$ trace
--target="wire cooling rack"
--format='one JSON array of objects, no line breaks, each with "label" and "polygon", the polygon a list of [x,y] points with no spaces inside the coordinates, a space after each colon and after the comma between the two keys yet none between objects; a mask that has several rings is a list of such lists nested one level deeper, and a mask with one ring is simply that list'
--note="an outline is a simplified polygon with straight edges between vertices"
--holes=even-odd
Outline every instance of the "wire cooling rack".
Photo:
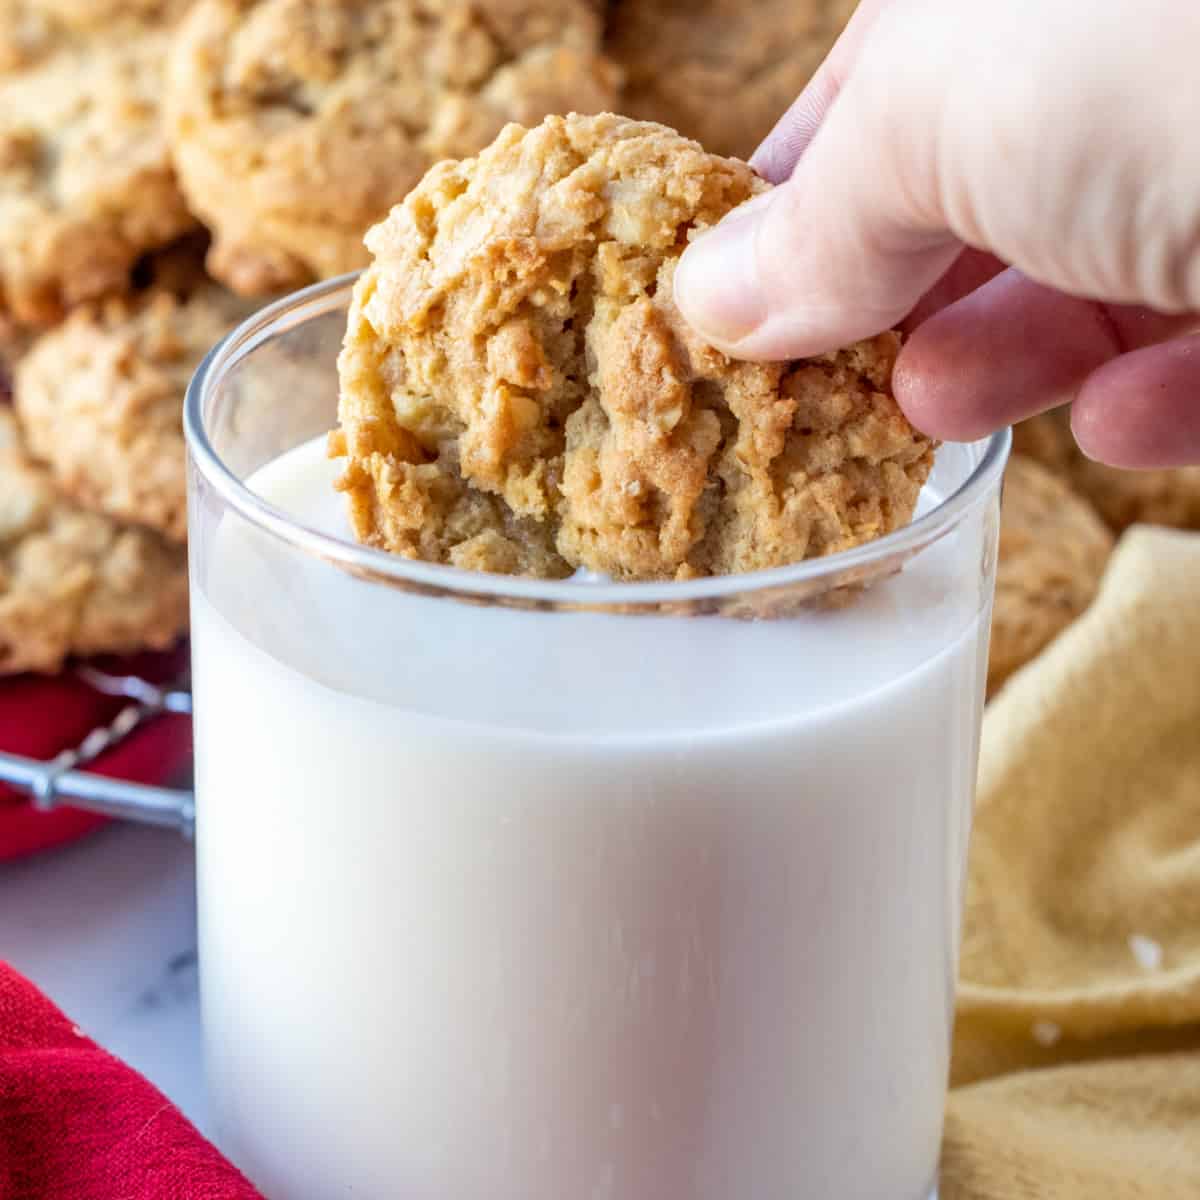
[{"label": "wire cooling rack", "polygon": [[129,700],[110,721],[93,729],[79,744],[46,761],[0,751],[0,782],[28,795],[36,808],[46,811],[65,805],[104,816],[170,828],[190,837],[194,827],[194,793],[188,789],[149,785],[109,778],[88,770],[89,765],[151,721],[167,713],[191,714],[190,675],[186,672],[162,686],[135,675],[111,674],[85,664],[76,668],[76,675],[96,692]]}]

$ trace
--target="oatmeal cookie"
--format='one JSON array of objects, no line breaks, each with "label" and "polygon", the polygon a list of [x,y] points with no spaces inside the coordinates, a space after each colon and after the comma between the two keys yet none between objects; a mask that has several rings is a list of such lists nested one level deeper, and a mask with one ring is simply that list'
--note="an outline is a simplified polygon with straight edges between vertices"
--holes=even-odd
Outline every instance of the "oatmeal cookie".
[{"label": "oatmeal cookie", "polygon": [[135,299],[114,299],[78,308],[58,327],[42,335],[20,361],[15,372],[15,400],[30,451],[49,466],[58,487],[80,504],[123,520],[154,527],[176,542],[186,538],[185,450],[182,428],[182,404],[187,385],[204,354],[249,311],[249,305],[214,285],[206,285],[184,298],[159,288]]},{"label": "oatmeal cookie", "polygon": [[675,266],[687,239],[767,187],[745,164],[713,155],[667,128],[609,115],[550,117],[533,130],[511,125],[476,159],[440,163],[366,240],[375,259],[356,288],[340,362],[339,424],[332,448],[349,459],[342,481],[358,538],[401,554],[489,570],[561,576],[580,566],[621,579],[666,579],[749,571],[849,548],[907,523],[933,460],[933,444],[913,430],[890,395],[889,382],[900,339],[892,333],[814,359],[772,364],[737,363],[699,340],[676,310],[671,293]]},{"label": "oatmeal cookie", "polygon": [[54,672],[70,654],[123,653],[145,648],[166,649],[185,630],[187,619],[187,572],[185,551],[144,530],[131,528],[79,508],[58,494],[47,472],[33,464],[24,451],[14,418],[8,410],[0,408],[0,675],[25,671]]},{"label": "oatmeal cookie", "polygon": [[173,24],[185,13],[193,0],[22,0],[27,7],[37,10],[50,20],[69,30],[85,32],[101,29],[122,21],[140,22],[145,25]]},{"label": "oatmeal cookie", "polygon": [[1071,490],[1067,483],[1034,460],[1019,454],[1013,456],[1007,470],[1002,501],[999,557],[988,672],[988,694],[994,692],[1014,671],[1032,659],[1087,608],[1097,591],[1115,539],[1088,501]]},{"label": "oatmeal cookie", "polygon": [[591,0],[493,0],[487,5],[451,0],[200,0],[181,26],[168,69],[167,103],[170,135],[182,184],[195,209],[215,232],[210,271],[241,293],[255,294],[358,268],[368,260],[361,236],[410,190],[434,159],[477,151],[509,120],[539,120],[545,113],[570,108],[592,111],[610,107],[616,93],[616,72],[599,52],[600,17]]},{"label": "oatmeal cookie", "polygon": [[1029,419],[1014,428],[1014,448],[1064,476],[1076,490],[1088,498],[1111,527],[1118,532],[1132,524],[1141,523],[1200,529],[1200,466],[1139,471],[1117,469],[1088,459],[1077,446],[1071,433],[1068,410],[1064,408]]},{"label": "oatmeal cookie", "polygon": [[87,53],[87,37],[98,34],[110,40],[115,37],[137,37],[147,29],[172,25],[182,16],[193,0],[0,0],[0,75],[22,70],[68,46]]},{"label": "oatmeal cookie", "polygon": [[29,0],[0,0],[0,76],[25,69],[45,56],[53,49],[57,31],[53,20]]},{"label": "oatmeal cookie", "polygon": [[835,41],[856,6],[857,0],[618,0],[612,5],[606,49],[626,74],[621,108],[634,117],[661,122],[699,141],[712,152],[743,157],[750,155],[806,84]]},{"label": "oatmeal cookie", "polygon": [[[26,38],[27,59],[22,69],[0,72],[0,309],[24,324],[51,323],[73,304],[127,287],[132,266],[144,252],[164,245],[195,225],[175,184],[160,116],[163,60],[169,32],[121,20],[85,36],[58,35],[53,24],[37,48]],[[20,38],[11,31],[0,37],[0,57],[11,55]]]}]

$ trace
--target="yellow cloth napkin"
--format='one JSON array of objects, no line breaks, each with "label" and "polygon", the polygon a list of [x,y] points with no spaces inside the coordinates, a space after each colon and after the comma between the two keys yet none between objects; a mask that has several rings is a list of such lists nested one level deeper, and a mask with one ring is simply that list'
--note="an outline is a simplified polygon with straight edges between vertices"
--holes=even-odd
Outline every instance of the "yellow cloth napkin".
[{"label": "yellow cloth napkin", "polygon": [[1043,654],[1012,678],[986,712],[968,885],[941,1200],[1200,1197],[1200,534],[1135,527],[1120,541],[1094,606]]}]

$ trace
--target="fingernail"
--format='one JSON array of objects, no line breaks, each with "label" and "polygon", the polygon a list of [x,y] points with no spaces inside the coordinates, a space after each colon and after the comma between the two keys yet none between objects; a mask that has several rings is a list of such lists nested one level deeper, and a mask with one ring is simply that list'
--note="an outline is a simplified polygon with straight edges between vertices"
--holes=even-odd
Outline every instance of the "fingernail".
[{"label": "fingernail", "polygon": [[[766,301],[759,277],[756,259],[756,239],[765,211],[765,204],[752,202],[746,208],[734,211],[712,230],[699,237],[684,253],[675,275],[675,298],[683,316],[704,339],[723,348],[733,346],[756,330],[767,316]],[[765,201],[765,195],[755,200]]]}]

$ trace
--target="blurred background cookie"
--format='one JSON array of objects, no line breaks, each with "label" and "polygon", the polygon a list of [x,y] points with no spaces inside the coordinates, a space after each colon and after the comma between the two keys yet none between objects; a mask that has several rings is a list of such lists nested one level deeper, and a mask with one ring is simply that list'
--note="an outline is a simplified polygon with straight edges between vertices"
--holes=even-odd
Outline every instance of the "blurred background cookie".
[{"label": "blurred background cookie", "polygon": [[48,465],[58,487],[77,502],[120,519],[152,527],[176,542],[186,538],[186,481],[182,407],[187,384],[204,354],[250,310],[250,305],[212,283],[202,282],[184,297],[157,286],[134,298],[116,298],[76,309],[61,326],[42,335],[18,363],[14,378],[14,399],[30,451]]},{"label": "blurred background cookie", "polygon": [[1118,532],[1132,524],[1141,523],[1200,529],[1200,466],[1142,471],[1122,470],[1092,461],[1081,452],[1071,434],[1068,409],[1064,408],[1039,415],[1014,428],[1014,449],[1037,460],[1066,478],[1076,490],[1088,498],[1112,528]]},{"label": "blurred background cookie", "polygon": [[490,4],[405,0],[198,0],[181,27],[172,49],[167,92],[170,137],[182,185],[191,205],[215,234],[209,265],[213,274],[246,295],[281,289],[365,265],[362,234],[409,191],[433,160],[476,152],[510,119],[532,124],[549,111],[606,109],[616,102],[617,74],[600,53],[601,15],[590,0],[500,0]]},{"label": "blurred background cookie", "polygon": [[58,494],[48,472],[33,464],[24,451],[14,417],[7,409],[0,409],[0,675],[26,671],[54,672],[68,656],[167,648],[184,632],[187,622],[187,552],[150,532],[83,510]]},{"label": "blurred background cookie", "polygon": [[[196,224],[176,186],[161,121],[162,67],[171,28],[165,15],[180,6],[105,2],[110,19],[72,22],[73,16],[88,16],[89,5],[44,0],[7,0],[0,16],[11,22],[0,36],[0,313],[22,324],[51,323],[73,304],[126,288],[132,266],[146,251],[163,246]],[[154,9],[154,23],[139,18],[139,13]]]},{"label": "blurred background cookie", "polygon": [[611,4],[606,48],[626,76],[620,111],[634,117],[661,122],[698,141],[712,153],[748,157],[809,80],[853,12],[858,0],[616,0]]},{"label": "blurred background cookie", "polygon": [[992,693],[1017,669],[1032,659],[1089,606],[1097,590],[1114,543],[1113,535],[1086,499],[1075,494],[1061,478],[1030,458],[1015,454],[1008,465],[1002,501],[999,558],[988,673],[988,693]]},{"label": "blurred background cookie", "polygon": [[124,20],[139,21],[147,24],[176,22],[190,6],[193,0],[24,0],[27,6],[36,8],[42,14],[63,28],[83,32],[109,27]]}]

